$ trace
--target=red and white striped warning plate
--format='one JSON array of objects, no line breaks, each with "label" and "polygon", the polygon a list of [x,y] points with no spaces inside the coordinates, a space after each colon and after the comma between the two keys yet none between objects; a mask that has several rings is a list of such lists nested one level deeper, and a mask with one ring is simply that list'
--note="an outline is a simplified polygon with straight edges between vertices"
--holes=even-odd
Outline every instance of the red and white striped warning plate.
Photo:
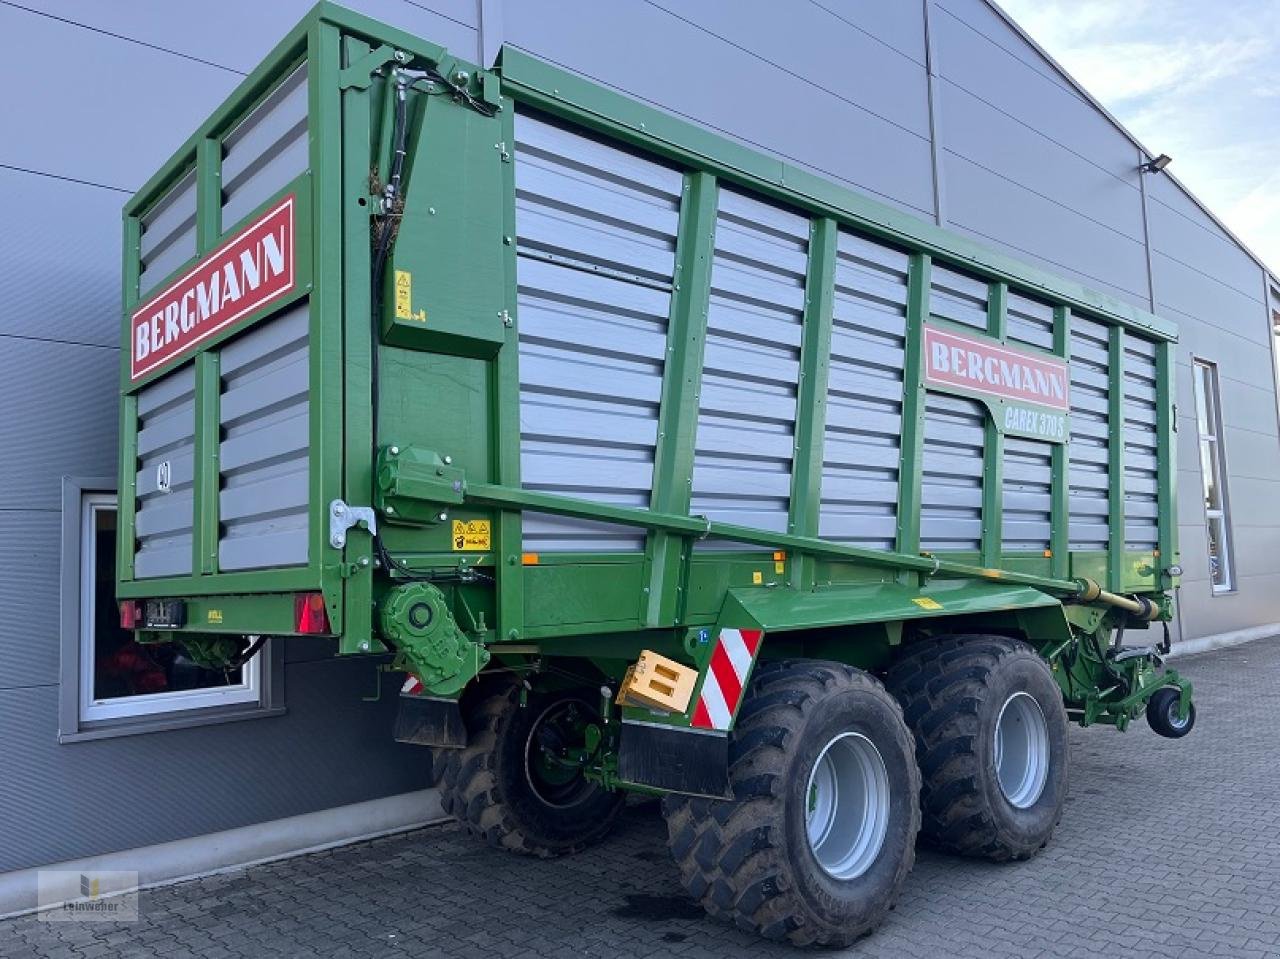
[{"label": "red and white striped warning plate", "polygon": [[402,686],[401,695],[415,695],[421,692],[425,688],[422,682],[413,674],[408,674],[407,678]]},{"label": "red and white striped warning plate", "polygon": [[762,632],[758,630],[725,629],[720,632],[691,722],[692,727],[719,730],[727,730],[741,698],[752,664],[761,642]]}]

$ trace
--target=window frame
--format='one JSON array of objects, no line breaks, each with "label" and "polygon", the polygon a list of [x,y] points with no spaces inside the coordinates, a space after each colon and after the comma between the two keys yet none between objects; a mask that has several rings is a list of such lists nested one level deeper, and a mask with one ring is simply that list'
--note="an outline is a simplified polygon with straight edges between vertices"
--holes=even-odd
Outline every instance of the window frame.
[{"label": "window frame", "polygon": [[93,641],[96,584],[93,528],[97,511],[116,508],[116,482],[110,478],[63,478],[61,577],[61,651],[58,741],[63,743],[145,733],[283,714],[283,644],[269,640],[244,669],[245,682],[232,687],[139,695],[107,701],[92,701],[92,656],[85,655]]},{"label": "window frame", "polygon": [[[1210,562],[1208,582],[1212,596],[1230,595],[1238,591],[1238,578],[1234,556],[1234,537],[1227,480],[1228,470],[1224,439],[1219,369],[1216,362],[1193,355],[1191,365],[1193,402],[1195,406],[1198,469],[1201,477],[1201,497],[1204,519],[1206,557]],[[1224,567],[1223,586],[1214,582],[1212,567],[1213,552],[1209,547],[1211,526],[1215,522],[1221,531],[1220,560]],[[1205,473],[1207,458],[1220,506],[1210,509],[1207,504],[1209,476]],[[1202,431],[1200,423],[1203,418],[1209,432]],[[1206,380],[1200,380],[1203,371]]]}]

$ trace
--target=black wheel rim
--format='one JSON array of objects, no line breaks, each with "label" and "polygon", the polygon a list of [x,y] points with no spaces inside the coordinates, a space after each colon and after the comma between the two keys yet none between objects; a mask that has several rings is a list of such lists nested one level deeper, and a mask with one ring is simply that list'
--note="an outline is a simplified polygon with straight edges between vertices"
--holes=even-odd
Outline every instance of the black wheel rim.
[{"label": "black wheel rim", "polygon": [[564,698],[545,707],[532,724],[526,743],[525,754],[525,775],[533,793],[542,803],[555,808],[563,808],[583,802],[595,792],[596,786],[586,779],[580,764],[572,762],[571,751],[582,748],[585,727],[596,720],[596,713],[584,700]]}]

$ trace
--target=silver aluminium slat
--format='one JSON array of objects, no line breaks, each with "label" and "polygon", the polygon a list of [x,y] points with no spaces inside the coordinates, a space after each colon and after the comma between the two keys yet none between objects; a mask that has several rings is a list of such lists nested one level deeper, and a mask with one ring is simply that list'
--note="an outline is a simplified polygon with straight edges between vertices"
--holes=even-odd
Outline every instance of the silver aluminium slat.
[{"label": "silver aluminium slat", "polygon": [[1002,549],[1007,552],[1048,550],[1050,545],[1052,473],[1051,462],[1052,444],[1010,436],[1004,439]]},{"label": "silver aluminium slat", "polygon": [[1007,298],[1007,335],[1009,340],[1051,352],[1053,347],[1054,314],[1051,306],[1014,292],[1010,291]]},{"label": "silver aluminium slat", "polygon": [[[792,212],[727,189],[722,188],[716,226],[704,364],[700,393],[692,485],[691,512],[718,521],[782,532],[787,529],[794,450],[797,392],[809,233],[809,220]],[[700,548],[737,548],[737,544],[705,539]]]},{"label": "silver aluminium slat", "polygon": [[193,168],[176,185],[141,218],[139,287],[142,298],[180,266],[196,255],[196,173]]},{"label": "silver aluminium slat", "polygon": [[134,566],[137,579],[190,574],[192,570],[194,503],[193,495],[195,411],[194,400],[194,366],[188,363],[139,391],[137,398],[137,441],[135,543]]},{"label": "silver aluminium slat", "polygon": [[[650,505],[682,179],[680,172],[518,112],[516,119],[516,197],[521,449],[521,474],[524,488],[643,509]],[[524,548],[528,551],[637,551],[644,547],[644,533],[637,528],[524,512]]]},{"label": "silver aluminium slat", "polygon": [[920,531],[920,548],[927,551],[980,549],[982,530],[982,492],[986,421],[988,416],[985,406],[974,400],[930,392],[926,401],[923,450]]},{"label": "silver aluminium slat", "polygon": [[894,549],[897,524],[908,259],[906,254],[843,231],[838,236],[831,350],[823,451],[819,536],[834,541],[873,548]]},{"label": "silver aluminium slat", "polygon": [[1109,373],[1108,326],[1073,315],[1070,328],[1070,434],[1068,452],[1069,516],[1069,545],[1072,550],[1106,550],[1109,543]]},{"label": "silver aluminium slat", "polygon": [[302,300],[226,344],[220,353],[220,415],[219,570],[224,571],[302,565],[308,561],[309,471],[309,386],[308,300]]},{"label": "silver aluminium slat", "polygon": [[224,138],[222,162],[222,228],[227,231],[309,167],[307,125],[307,67],[304,63],[279,85]]},{"label": "silver aluminium slat", "polygon": [[1125,350],[1124,375],[1124,510],[1126,547],[1133,549],[1154,549],[1158,543],[1157,431],[1156,352],[1155,343],[1126,332],[1123,339]]},{"label": "silver aluminium slat", "polygon": [[934,263],[931,272],[930,312],[934,317],[973,327],[985,332],[988,324],[988,300],[989,288],[986,282],[963,274]]}]

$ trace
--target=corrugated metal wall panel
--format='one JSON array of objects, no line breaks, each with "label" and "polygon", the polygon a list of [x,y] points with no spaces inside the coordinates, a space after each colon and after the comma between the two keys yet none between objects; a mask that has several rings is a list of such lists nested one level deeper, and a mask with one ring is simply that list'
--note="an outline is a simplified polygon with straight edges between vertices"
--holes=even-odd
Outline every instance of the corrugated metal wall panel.
[{"label": "corrugated metal wall panel", "polygon": [[307,126],[307,67],[305,62],[284,81],[224,139],[222,165],[222,225],[224,230],[232,227],[309,166]]},{"label": "corrugated metal wall panel", "polygon": [[1109,486],[1108,328],[1103,324],[1073,316],[1070,331],[1071,373],[1070,396],[1070,434],[1068,457],[1069,492],[1069,543],[1072,550],[1098,550],[1108,548]]},{"label": "corrugated metal wall panel", "polygon": [[988,283],[935,264],[931,271],[930,313],[935,317],[970,326],[986,331],[988,323],[988,300],[989,290]]},{"label": "corrugated metal wall panel", "polygon": [[220,425],[219,568],[224,571],[306,564],[308,558],[309,454],[309,318],[308,301],[303,300],[226,344],[221,353]]},{"label": "corrugated metal wall panel", "polygon": [[1051,444],[1009,436],[1004,440],[1002,547],[1004,551],[1045,551],[1050,545],[1052,471],[1051,464]]},{"label": "corrugated metal wall panel", "polygon": [[985,406],[975,401],[937,393],[929,393],[926,402],[921,496],[920,545],[922,550],[978,550],[981,546],[983,461],[985,445],[985,426],[988,416]]},{"label": "corrugated metal wall panel", "polygon": [[1153,549],[1158,542],[1157,457],[1157,406],[1155,344],[1127,332],[1125,336],[1124,383],[1124,510],[1126,547],[1136,549]]},{"label": "corrugated metal wall panel", "polygon": [[[787,529],[793,461],[797,391],[809,229],[808,219],[734,191],[722,189],[717,220],[706,343],[694,459],[691,512],[715,520],[782,532]],[[731,548],[736,544],[703,540],[702,548]]]},{"label": "corrugated metal wall panel", "polygon": [[[189,363],[140,390],[137,396],[138,434],[137,438],[135,575],[139,578],[189,574],[192,569],[194,446],[195,415],[194,402],[194,366]],[[158,485],[162,464],[169,481],[168,491],[162,491]]]},{"label": "corrugated metal wall panel", "polygon": [[[682,177],[677,171],[527,115],[517,114],[516,133],[521,470],[523,487],[613,504],[645,508],[650,504]],[[627,551],[643,549],[644,533],[633,528],[524,512],[524,544],[527,551]]]},{"label": "corrugated metal wall panel", "polygon": [[1052,351],[1054,322],[1053,307],[1014,292],[1009,292],[1007,299],[1007,335],[1010,340],[1035,347],[1047,351]]},{"label": "corrugated metal wall panel", "polygon": [[838,239],[833,323],[824,443],[819,535],[832,540],[875,548],[893,549],[896,537],[899,474],[908,255],[842,231]]},{"label": "corrugated metal wall panel", "polygon": [[144,296],[162,280],[196,254],[196,175],[194,169],[186,175],[142,218],[140,244],[140,270],[139,279],[140,293]]}]

